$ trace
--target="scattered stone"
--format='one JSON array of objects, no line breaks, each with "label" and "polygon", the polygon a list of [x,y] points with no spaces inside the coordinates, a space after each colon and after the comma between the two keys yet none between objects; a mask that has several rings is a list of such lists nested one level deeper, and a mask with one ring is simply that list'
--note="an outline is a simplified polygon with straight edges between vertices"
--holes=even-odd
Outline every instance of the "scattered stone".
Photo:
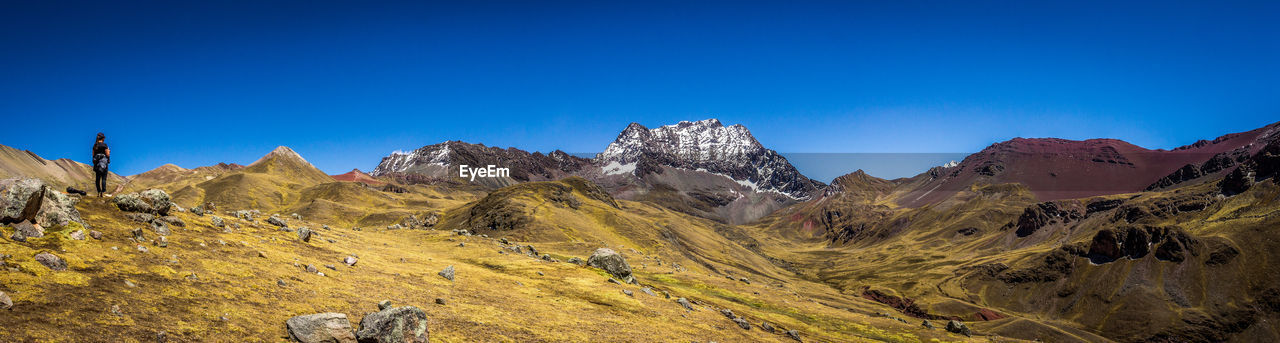
[{"label": "scattered stone", "polygon": [[577,257],[570,257],[566,262],[578,265],[585,265],[585,263],[581,258]]},{"label": "scattered stone", "polygon": [[327,239],[325,240],[329,243],[336,243],[336,241],[332,239]]},{"label": "scattered stone", "polygon": [[803,342],[800,336],[798,331],[793,329],[786,332],[788,336],[789,337],[799,342]]},{"label": "scattered stone", "polygon": [[301,221],[302,219],[302,218],[299,214],[295,213],[293,213],[291,214],[294,219],[297,220]]},{"label": "scattered stone", "polygon": [[331,264],[326,264],[325,267],[332,270],[336,270],[336,266]]},{"label": "scattered stone", "polygon": [[636,283],[630,267],[621,255],[610,249],[606,248],[599,248],[587,259],[587,264],[593,267],[599,268],[606,271],[627,283]]},{"label": "scattered stone", "polygon": [[741,277],[737,280],[739,281],[748,284],[750,284],[750,281],[745,277]]},{"label": "scattered stone", "polygon": [[128,287],[132,288],[136,287],[136,284],[128,280],[125,280],[125,285]]},{"label": "scattered stone", "polygon": [[41,264],[49,268],[54,271],[65,271],[68,267],[66,262],[61,258],[57,256],[47,252],[42,252],[42,253],[35,255],[34,259]]},{"label": "scattered stone", "polygon": [[750,330],[751,326],[746,320],[740,317],[739,317],[732,318],[733,323],[734,322],[740,327],[745,330]]},{"label": "scattered stone", "polygon": [[625,295],[634,297],[634,293],[630,290],[624,289],[622,291]]},{"label": "scattered stone", "polygon": [[281,287],[287,287],[287,283],[283,280],[282,279],[278,279],[277,281],[277,285]]},{"label": "scattered stone", "polygon": [[273,214],[272,216],[267,219],[267,223],[280,227],[285,228],[287,228],[287,224],[280,218],[276,215]]},{"label": "scattered stone", "polygon": [[729,319],[732,319],[737,317],[733,311],[729,309],[723,309],[719,312],[724,316]]},{"label": "scattered stone", "polygon": [[0,290],[0,310],[7,310],[13,307],[13,303],[10,297],[4,292]]},{"label": "scattered stone", "polygon": [[535,272],[540,276],[545,276],[545,274],[543,272],[539,271]]},{"label": "scattered stone", "polygon": [[168,215],[173,205],[168,194],[161,190],[155,189],[149,189],[138,193],[130,193],[117,195],[113,197],[113,202],[121,211],[147,213],[164,216]]},{"label": "scattered stone", "polygon": [[760,326],[762,330],[770,333],[774,333],[775,332],[775,328],[768,322],[762,322]]},{"label": "scattered stone", "polygon": [[691,311],[695,311],[695,310],[687,299],[683,298],[677,298],[676,301],[678,303],[686,309],[686,310]]},{"label": "scattered stone", "polygon": [[154,220],[155,216],[151,214],[147,213],[126,213],[125,218],[134,221],[144,223],[148,223]]},{"label": "scattered stone", "polygon": [[455,272],[454,266],[450,265],[451,266],[448,266],[440,272],[437,274],[451,281],[453,281]]},{"label": "scattered stone", "polygon": [[510,243],[506,237],[500,239],[500,242],[503,244],[509,245]]},{"label": "scattered stone", "polygon": [[645,287],[641,289],[641,292],[651,296],[657,296],[650,288],[646,287]]},{"label": "scattered stone", "polygon": [[353,266],[357,263],[358,259],[356,257],[352,256],[348,256],[343,259],[343,263],[349,266]]},{"label": "scattered stone", "polygon": [[14,227],[15,231],[14,237],[20,235],[24,238],[39,238],[44,236],[45,232],[44,228],[39,224],[28,220],[17,223]]},{"label": "scattered stone", "polygon": [[964,323],[954,320],[950,320],[945,327],[946,331],[959,334],[962,334],[966,336],[972,336],[971,330]]},{"label": "scattered stone", "polygon": [[145,253],[149,251],[149,249],[145,246],[141,244],[138,244],[136,247],[139,252],[141,252]]},{"label": "scattered stone", "polygon": [[138,242],[142,242],[146,240],[144,236],[143,229],[139,228],[132,230],[131,231],[132,237],[134,241]]},{"label": "scattered stone", "polygon": [[388,300],[383,300],[378,303],[379,312],[380,311],[385,310],[391,307],[392,303]]},{"label": "scattered stone", "polygon": [[154,242],[155,245],[163,248],[168,246],[167,238],[164,236],[159,236]]},{"label": "scattered stone", "polygon": [[257,251],[257,256],[261,258],[266,258],[266,257],[265,253],[261,251]]},{"label": "scattered stone", "polygon": [[293,341],[305,343],[353,343],[358,342],[350,323],[345,314],[339,313],[320,313],[318,314],[304,315],[292,317],[286,321],[286,326],[289,336]]},{"label": "scattered stone", "polygon": [[69,236],[71,239],[78,240],[82,240],[86,239],[84,230],[80,229],[82,230],[77,230],[70,233]]},{"label": "scattered stone", "polygon": [[430,339],[426,314],[419,308],[411,306],[388,308],[364,316],[360,323],[360,328],[356,335],[359,342],[378,343],[426,343]]},{"label": "scattered stone", "polygon": [[166,343],[167,341],[167,335],[166,331],[159,331],[156,336],[156,341],[159,343]]},{"label": "scattered stone", "polygon": [[41,179],[27,178],[10,178],[0,180],[0,222],[7,223],[18,223],[26,221],[30,221],[42,227],[50,227],[65,226],[72,222],[80,223],[82,227],[88,227],[81,218],[76,206],[80,199],[50,188]]},{"label": "scattered stone", "polygon": [[100,232],[95,230],[93,230],[89,232],[90,237],[91,237],[97,240],[101,240],[103,236],[104,235]]},{"label": "scattered stone", "polygon": [[151,227],[154,232],[159,235],[164,236],[171,234],[169,227],[165,222],[159,221],[154,221],[151,223]]},{"label": "scattered stone", "polygon": [[122,310],[118,304],[114,305],[112,305],[110,309],[109,308],[110,313],[116,316],[123,316]]},{"label": "scattered stone", "polygon": [[936,327],[928,320],[923,320],[921,325],[926,328],[930,329],[934,329]]},{"label": "scattered stone", "polygon": [[314,265],[308,264],[307,264],[305,268],[306,271],[310,273],[316,273],[319,271],[318,270]]},{"label": "scattered stone", "polygon": [[172,216],[165,216],[163,217],[159,218],[165,222],[174,226],[181,227],[185,227],[185,221],[184,221],[179,218]]},{"label": "scattered stone", "polygon": [[446,303],[445,299],[441,298],[435,298],[435,303],[441,305],[446,305]]},{"label": "scattered stone", "polygon": [[213,227],[220,228],[225,228],[225,224],[223,219],[221,217],[215,216],[211,216],[211,224]]},{"label": "scattered stone", "polygon": [[465,242],[461,242],[456,246],[461,247],[465,247]]},{"label": "scattered stone", "polygon": [[622,283],[616,279],[614,278],[609,278],[607,281],[607,282],[621,285]]},{"label": "scattered stone", "polygon": [[312,234],[312,230],[306,227],[301,227],[303,228],[298,229],[297,234],[300,240],[304,242],[309,242],[311,238]]}]

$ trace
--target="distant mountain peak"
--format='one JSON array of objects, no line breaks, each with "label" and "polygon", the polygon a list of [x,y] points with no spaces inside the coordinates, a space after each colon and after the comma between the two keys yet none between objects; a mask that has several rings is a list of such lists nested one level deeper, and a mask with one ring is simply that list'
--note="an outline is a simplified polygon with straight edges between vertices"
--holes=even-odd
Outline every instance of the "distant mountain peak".
[{"label": "distant mountain peak", "polygon": [[782,156],[760,144],[745,126],[739,125],[725,126],[716,118],[697,121],[682,121],[676,124],[649,129],[637,123],[631,123],[605,150],[596,156],[594,163],[602,168],[603,174],[645,173],[644,168],[636,169],[636,163],[644,161],[663,166],[723,175],[757,191],[776,192],[795,199],[807,199],[822,185],[803,176]]}]

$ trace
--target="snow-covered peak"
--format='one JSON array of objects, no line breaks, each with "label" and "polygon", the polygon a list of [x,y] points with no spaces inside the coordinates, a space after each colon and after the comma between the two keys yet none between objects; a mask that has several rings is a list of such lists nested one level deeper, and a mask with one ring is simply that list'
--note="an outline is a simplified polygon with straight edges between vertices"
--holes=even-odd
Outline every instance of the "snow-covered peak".
[{"label": "snow-covered peak", "polygon": [[630,124],[596,159],[601,162],[616,162],[623,164],[635,162],[638,157],[646,152],[653,153],[670,154],[682,159],[698,161],[725,160],[739,158],[752,153],[758,153],[765,149],[750,133],[743,125],[723,126],[718,119],[707,119],[694,122],[682,121],[677,124],[648,129],[637,123]]},{"label": "snow-covered peak", "polygon": [[399,150],[392,152],[390,156],[384,157],[380,163],[370,174],[376,176],[396,172],[404,172],[413,167],[419,165],[429,164],[433,165],[446,166],[450,164],[451,152],[452,150],[450,146],[455,141],[446,141],[441,143],[422,147],[411,152],[406,152]]},{"label": "snow-covered peak", "polygon": [[959,166],[959,162],[953,160],[941,166],[943,168],[951,168]]}]

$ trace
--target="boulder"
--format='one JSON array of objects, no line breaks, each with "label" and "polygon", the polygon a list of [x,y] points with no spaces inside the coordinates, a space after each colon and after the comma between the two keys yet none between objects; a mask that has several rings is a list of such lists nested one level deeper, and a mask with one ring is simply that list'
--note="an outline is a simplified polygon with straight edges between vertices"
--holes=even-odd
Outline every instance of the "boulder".
[{"label": "boulder", "polygon": [[359,329],[356,334],[358,342],[365,343],[428,343],[429,335],[427,316],[421,309],[413,306],[404,307],[390,307],[367,315],[362,318]]},{"label": "boulder", "polygon": [[348,256],[343,259],[343,263],[349,266],[353,266],[357,263],[358,259],[356,257],[352,256]]},{"label": "boulder", "polygon": [[71,239],[78,240],[84,240],[86,237],[84,230],[80,229],[82,230],[77,230],[70,233],[69,236]]},{"label": "boulder", "polygon": [[454,266],[450,265],[451,266],[448,266],[440,272],[437,274],[451,281],[455,280],[454,279],[455,271]]},{"label": "boulder", "polygon": [[88,227],[82,219],[76,207],[80,197],[69,196],[61,192],[51,189],[42,180],[27,178],[10,178],[0,180],[0,224],[16,223],[29,220],[44,227],[64,226],[74,222],[84,227]]},{"label": "boulder", "polygon": [[776,329],[768,322],[762,322],[760,326],[762,330],[770,333],[774,333]]},{"label": "boulder", "polygon": [[0,290],[0,310],[7,310],[13,307],[13,303],[10,297],[4,292]]},{"label": "boulder", "polygon": [[28,221],[19,222],[14,226],[15,232],[15,236],[21,235],[22,237],[29,238],[39,238],[44,236],[45,230],[41,225]]},{"label": "boulder", "polygon": [[138,193],[130,193],[115,195],[112,200],[119,210],[127,212],[131,212],[146,213],[163,216],[167,216],[173,205],[168,194],[161,190],[155,189],[148,189]]},{"label": "boulder", "polygon": [[950,320],[945,327],[946,331],[959,334],[962,334],[966,336],[971,336],[972,334],[971,330],[964,324],[958,321],[954,320]]},{"label": "boulder", "polygon": [[165,222],[161,221],[154,221],[150,224],[152,229],[157,235],[166,236],[172,233],[169,227]]},{"label": "boulder", "polygon": [[741,328],[745,330],[750,330],[751,326],[746,320],[740,317],[736,317],[731,320],[734,322]]},{"label": "boulder", "polygon": [[683,298],[679,298],[675,301],[687,310],[691,311],[695,311],[691,304],[687,299]]},{"label": "boulder", "polygon": [[636,283],[632,273],[631,268],[619,253],[607,248],[599,248],[587,259],[587,265],[601,269],[606,271],[618,278],[627,283]]},{"label": "boulder", "polygon": [[90,233],[90,237],[91,237],[97,240],[101,240],[103,236],[104,235],[100,232],[95,230],[91,230]]},{"label": "boulder", "polygon": [[220,228],[224,228],[225,224],[222,218],[217,216],[211,216],[211,224],[213,227]]},{"label": "boulder", "polygon": [[311,238],[312,234],[312,230],[308,229],[310,228],[303,227],[298,230],[297,233],[299,240],[303,241],[304,242],[309,242]]},{"label": "boulder", "polygon": [[296,316],[286,320],[286,326],[290,339],[295,342],[310,343],[355,343],[357,340],[347,316],[341,313],[320,313],[315,314]]},{"label": "boulder", "polygon": [[787,336],[792,339],[799,342],[803,342],[797,330],[790,330],[786,332]]},{"label": "boulder", "polygon": [[280,218],[276,215],[273,215],[267,219],[267,223],[278,226],[279,227],[286,227],[287,229],[287,224]]},{"label": "boulder", "polygon": [[35,255],[34,259],[41,264],[49,268],[54,271],[65,271],[68,266],[66,262],[61,258],[48,252],[44,252],[39,254]]}]

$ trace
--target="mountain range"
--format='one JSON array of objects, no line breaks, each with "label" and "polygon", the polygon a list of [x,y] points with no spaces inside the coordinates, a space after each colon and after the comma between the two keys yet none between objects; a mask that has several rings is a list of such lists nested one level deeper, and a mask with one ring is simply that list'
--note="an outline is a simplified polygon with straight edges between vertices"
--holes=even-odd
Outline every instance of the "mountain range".
[{"label": "mountain range", "polygon": [[[437,340],[604,341],[879,341],[982,340],[1215,342],[1280,340],[1280,286],[1270,261],[1280,259],[1276,228],[1280,226],[1280,123],[1166,150],[1151,150],[1114,139],[1015,138],[912,177],[887,180],[857,170],[825,183],[806,178],[782,156],[757,141],[745,127],[710,119],[649,128],[633,122],[593,158],[449,141],[388,155],[372,171],[327,175],[285,146],[248,165],[224,164],[188,169],[169,164],[138,175],[111,178],[121,194],[161,190],[182,210],[141,220],[113,200],[84,196],[77,205],[86,226],[50,227],[45,236],[0,242],[10,255],[0,289],[13,299],[14,315],[0,318],[0,335],[35,340],[101,332],[96,324],[114,327],[103,336],[125,341],[154,336],[158,330],[181,340],[230,335],[277,339],[285,318],[313,312],[363,313],[368,304],[388,298],[425,308]],[[2,147],[3,177],[37,178],[54,188],[91,182],[86,166],[67,160],[50,161],[20,150]],[[637,285],[607,270],[563,262],[586,259],[601,247],[625,255]],[[471,179],[459,177],[457,167],[491,165],[509,168],[509,176]],[[53,272],[34,257],[44,251],[70,260],[70,270]],[[80,240],[70,235],[85,228],[102,232],[102,240]],[[175,227],[162,248],[157,241],[159,221]],[[445,266],[458,267],[459,280],[435,276]],[[119,316],[104,303],[136,308]],[[319,238],[300,239],[302,226]],[[317,272],[312,264],[335,264]],[[344,265],[346,255],[362,262]]]}]

